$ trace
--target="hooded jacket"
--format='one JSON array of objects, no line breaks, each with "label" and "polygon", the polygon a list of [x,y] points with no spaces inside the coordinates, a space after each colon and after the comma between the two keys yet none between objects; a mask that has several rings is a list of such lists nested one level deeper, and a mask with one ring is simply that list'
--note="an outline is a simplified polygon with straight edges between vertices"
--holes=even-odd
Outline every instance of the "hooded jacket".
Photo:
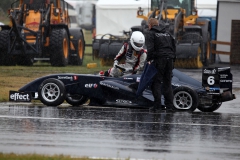
[{"label": "hooded jacket", "polygon": [[175,41],[171,34],[167,32],[165,26],[161,25],[159,26],[153,26],[146,34],[146,44],[148,53],[147,60],[148,61],[161,58],[170,58],[175,59],[176,56],[175,53],[176,50]]}]

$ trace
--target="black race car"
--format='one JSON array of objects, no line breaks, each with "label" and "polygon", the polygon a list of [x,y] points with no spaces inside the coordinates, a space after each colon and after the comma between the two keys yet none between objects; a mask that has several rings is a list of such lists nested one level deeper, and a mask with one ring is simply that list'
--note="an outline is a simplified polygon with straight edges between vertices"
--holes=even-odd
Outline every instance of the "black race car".
[{"label": "black race car", "polygon": [[[32,99],[39,99],[44,104],[48,106],[56,106],[60,105],[65,101],[71,105],[76,106],[84,104],[90,99],[89,105],[100,106],[142,107],[152,107],[154,98],[149,87],[144,90],[140,96],[136,96],[136,84],[140,81],[141,75],[136,74],[130,75],[124,75],[123,77],[117,78],[91,74],[83,74],[65,73],[63,74],[53,74],[39,78],[25,85],[17,91],[10,91],[9,96],[9,101],[22,102],[31,102]],[[222,68],[202,68],[202,83],[190,77],[176,69],[173,70],[172,87],[173,87],[174,99],[173,101],[175,109],[179,111],[194,111],[197,107],[200,111],[207,112],[212,112],[216,110],[221,106],[222,102],[229,101],[235,99],[235,96],[232,92],[232,76],[230,67],[226,67]]]}]

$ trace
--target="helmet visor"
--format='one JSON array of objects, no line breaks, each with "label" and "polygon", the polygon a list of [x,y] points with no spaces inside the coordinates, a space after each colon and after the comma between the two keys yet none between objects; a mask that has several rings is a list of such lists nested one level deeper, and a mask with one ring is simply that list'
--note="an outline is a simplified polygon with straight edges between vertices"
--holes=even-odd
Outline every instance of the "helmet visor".
[{"label": "helmet visor", "polygon": [[134,42],[134,45],[138,47],[143,47],[143,43],[138,43]]}]

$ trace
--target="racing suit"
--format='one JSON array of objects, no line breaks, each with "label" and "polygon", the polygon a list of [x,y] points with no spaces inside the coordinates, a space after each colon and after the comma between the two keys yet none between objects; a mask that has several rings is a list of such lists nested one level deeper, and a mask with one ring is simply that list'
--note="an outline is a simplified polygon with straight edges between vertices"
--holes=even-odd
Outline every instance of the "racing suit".
[{"label": "racing suit", "polygon": [[157,26],[155,25],[150,29],[146,35],[146,44],[148,52],[147,61],[152,63],[156,68],[158,70],[157,74],[153,77],[153,81],[151,87],[154,98],[154,104],[153,109],[160,109],[161,105],[162,105],[161,100],[161,95],[162,95],[161,91],[163,91],[163,93],[165,100],[164,102],[166,106],[166,108],[173,109],[173,95],[171,83],[172,79],[173,62],[175,58],[175,50],[176,50],[174,38],[172,37],[170,33],[166,32],[165,26],[161,25],[162,26]]},{"label": "racing suit", "polygon": [[[125,73],[130,73],[134,74],[137,73],[137,74],[143,70],[145,62],[146,62],[147,55],[147,51],[144,49],[143,49],[139,51],[135,51],[132,47],[130,43],[124,43],[122,47],[119,52],[114,59],[114,62],[117,63],[124,57],[125,57],[125,63],[117,65],[119,66],[125,69],[126,69]],[[119,69],[115,67],[109,69],[108,72],[110,76],[114,77],[118,77],[123,76],[123,72]]]}]

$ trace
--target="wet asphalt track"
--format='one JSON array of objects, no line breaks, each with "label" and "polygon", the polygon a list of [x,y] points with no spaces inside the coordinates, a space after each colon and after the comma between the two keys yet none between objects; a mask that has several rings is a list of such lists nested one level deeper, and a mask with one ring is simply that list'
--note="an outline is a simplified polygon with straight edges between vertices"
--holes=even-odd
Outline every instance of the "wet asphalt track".
[{"label": "wet asphalt track", "polygon": [[[163,111],[159,113],[152,113],[145,109],[122,108],[100,107],[87,107],[89,106],[75,107],[64,106],[60,107],[48,107],[36,104],[22,104],[0,103],[0,151],[8,153],[12,152],[17,153],[65,154],[74,157],[80,157],[85,156],[92,157],[115,158],[151,159],[178,160],[186,159],[193,160],[199,160],[240,159],[240,102],[239,77],[235,75],[234,92],[237,96],[236,100],[223,103],[221,107],[215,112],[211,113],[204,113],[197,110],[193,113],[174,112],[169,112]],[[199,78],[198,70],[192,72],[188,70],[186,73],[197,79]],[[233,70],[234,74],[239,71]]]}]

